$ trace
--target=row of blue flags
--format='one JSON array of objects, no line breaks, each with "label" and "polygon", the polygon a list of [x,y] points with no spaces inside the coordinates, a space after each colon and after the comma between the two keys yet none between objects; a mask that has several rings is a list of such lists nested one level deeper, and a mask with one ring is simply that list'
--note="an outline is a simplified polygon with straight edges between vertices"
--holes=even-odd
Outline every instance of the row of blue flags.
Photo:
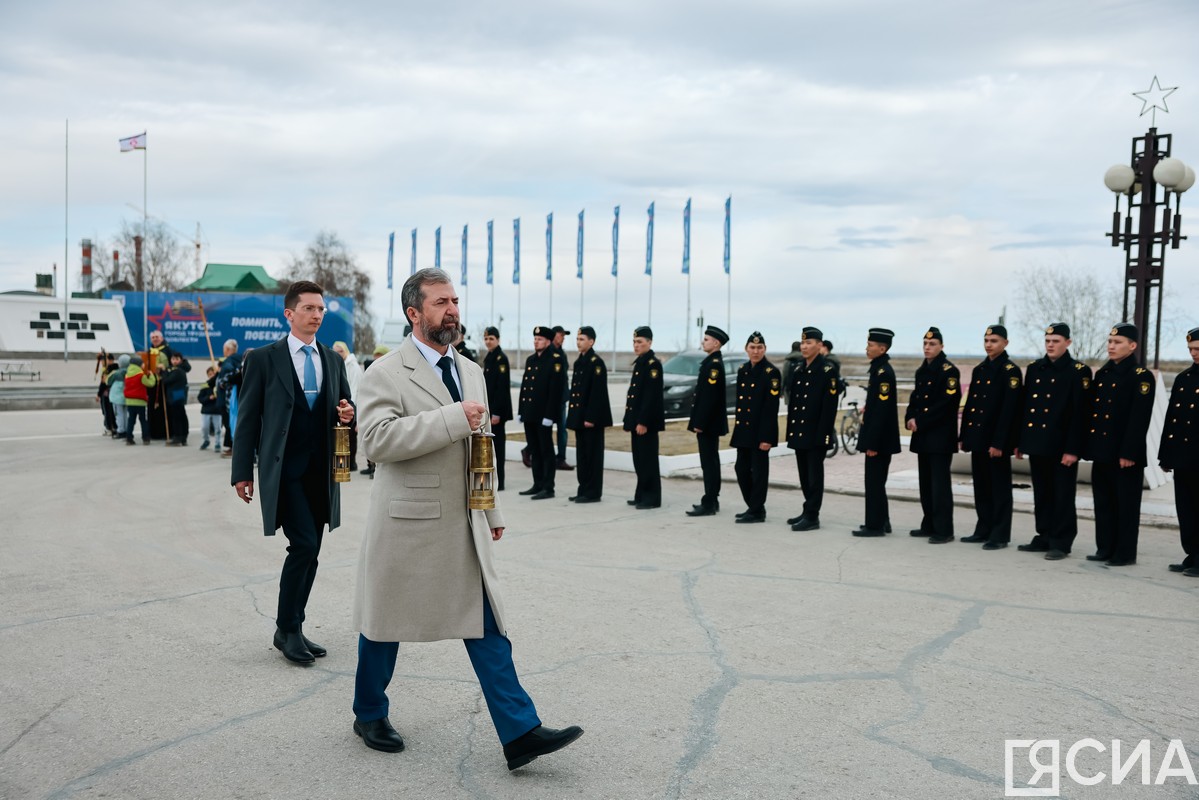
[{"label": "row of blue flags", "polygon": [[[683,210],[683,236],[682,273],[690,275],[691,201],[689,197]],[[731,195],[724,202],[724,220],[723,269],[726,275],[730,273],[731,259]],[[655,203],[651,202],[647,210],[645,275],[653,275],[653,254]],[[613,207],[612,246],[613,257],[611,274],[617,277],[619,269],[619,247],[620,205]],[[546,281],[553,281],[553,212],[546,217]],[[578,212],[576,255],[577,278],[583,279],[584,227],[585,210]],[[513,284],[520,284],[520,217],[513,220]],[[486,283],[492,286],[494,278],[494,232],[493,221],[487,221],[487,246]],[[468,226],[464,224],[461,241],[461,285],[466,286],[468,279]],[[393,288],[394,231],[389,236],[387,264],[387,287]],[[410,275],[415,273],[417,261],[417,228],[411,231]],[[441,226],[435,229],[434,267],[441,268]]]}]

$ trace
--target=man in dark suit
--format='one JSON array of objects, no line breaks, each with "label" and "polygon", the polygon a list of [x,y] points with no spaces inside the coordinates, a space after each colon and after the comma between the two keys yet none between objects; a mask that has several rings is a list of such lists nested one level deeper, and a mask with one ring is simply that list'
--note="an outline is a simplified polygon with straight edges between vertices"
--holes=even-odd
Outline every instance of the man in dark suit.
[{"label": "man in dark suit", "polygon": [[579,503],[596,503],[602,498],[605,429],[613,423],[608,392],[606,364],[594,348],[596,336],[594,327],[582,325],[577,332],[576,343],[579,355],[574,363],[566,422],[566,428],[575,432],[578,490],[569,500]]},{"label": "man in dark suit", "polygon": [[901,452],[898,424],[898,412],[896,378],[894,370],[890,364],[888,352],[893,341],[894,332],[884,328],[871,328],[868,333],[866,355],[871,358],[866,400],[863,410],[857,445],[858,451],[865,454],[864,475],[865,505],[865,523],[852,535],[862,537],[880,537],[891,531],[886,485],[892,456]]},{"label": "man in dark suit", "polygon": [[1063,560],[1070,552],[1077,533],[1076,493],[1079,462],[1088,425],[1089,399],[1093,373],[1087,365],[1074,359],[1069,352],[1071,331],[1068,323],[1058,322],[1047,326],[1044,339],[1046,355],[1027,367],[1023,415],[1017,426],[1019,433],[1017,458],[1028,456],[1034,497],[1035,535],[1030,543],[1018,545],[1018,551],[1043,552],[1047,561]]},{"label": "man in dark suit", "polygon": [[790,382],[786,432],[787,447],[795,451],[800,483],[804,498],[801,514],[787,520],[793,531],[818,530],[824,490],[824,462],[831,442],[839,394],[839,374],[821,353],[824,335],[818,328],[803,327],[800,345],[803,358],[793,370]]},{"label": "man in dark suit", "polygon": [[938,544],[954,541],[952,488],[950,470],[953,454],[957,451],[958,411],[961,399],[960,374],[956,366],[949,361],[943,352],[943,338],[938,328],[932,327],[924,334],[923,345],[924,361],[915,374],[915,386],[905,416],[906,428],[912,432],[910,448],[918,457],[919,494],[923,515],[920,527],[911,531],[912,536],[927,536],[929,543]]},{"label": "man in dark suit", "polygon": [[500,333],[497,327],[487,326],[484,333],[484,344],[487,350],[483,363],[484,378],[487,391],[487,400],[491,418],[491,430],[494,435],[493,443],[496,467],[497,490],[501,491],[505,488],[506,422],[513,418],[510,384],[511,375],[509,361],[500,344]]},{"label": "man in dark suit", "polygon": [[1174,473],[1174,490],[1181,543],[1185,556],[1182,562],[1169,565],[1171,571],[1199,578],[1199,410],[1199,328],[1194,328],[1187,333],[1187,345],[1193,364],[1175,378],[1159,448],[1160,467]]},{"label": "man in dark suit", "polygon": [[703,478],[704,492],[701,502],[685,512],[689,516],[705,516],[717,514],[719,507],[720,478],[719,444],[720,437],[728,433],[726,397],[726,379],[721,348],[729,339],[728,334],[718,327],[709,325],[706,330],[701,345],[707,356],[699,367],[694,400],[688,426],[696,435],[698,451]]},{"label": "man in dark suit", "polygon": [[1011,456],[1014,451],[1023,385],[1020,371],[1007,355],[1007,329],[998,324],[987,327],[984,336],[984,349],[987,357],[973,369],[969,393],[961,424],[960,439],[962,451],[970,453],[977,523],[973,533],[960,540],[966,543],[983,543],[982,550],[1006,549],[1011,539],[1012,511]]},{"label": "man in dark suit", "polygon": [[737,380],[737,404],[730,444],[736,449],[735,471],[741,493],[747,506],[746,510],[736,515],[735,523],[742,524],[764,523],[766,519],[765,501],[768,492],[770,451],[778,442],[778,418],[779,400],[782,389],[782,377],[780,371],[764,357],[767,349],[761,332],[755,331],[747,339],[746,350],[749,360],[739,368]]},{"label": "man in dark suit", "polygon": [[290,661],[306,665],[327,651],[302,635],[305,609],[314,581],[325,524],[332,530],[340,524],[340,486],[332,480],[333,440],[329,430],[337,423],[349,424],[355,416],[343,360],[315,338],[326,313],[322,287],[310,281],[292,282],[285,296],[285,315],[292,332],[285,338],[247,354],[240,388],[231,481],[242,501],[250,503],[254,495],[253,458],[258,452],[260,498],[264,535],[272,536],[280,525],[289,542],[280,582],[274,646]]},{"label": "man in dark suit", "polygon": [[1120,323],[1111,329],[1107,344],[1108,362],[1095,373],[1090,408],[1090,426],[1086,444],[1086,457],[1092,461],[1092,486],[1095,514],[1096,554],[1086,556],[1088,561],[1103,561],[1108,566],[1122,567],[1135,564],[1138,539],[1144,470],[1147,462],[1147,437],[1156,389],[1156,377],[1138,363],[1139,330],[1132,323]]},{"label": "man in dark suit", "polygon": [[652,349],[653,333],[649,326],[640,326],[634,330],[633,347],[636,358],[626,397],[623,429],[631,433],[631,447],[633,464],[637,479],[634,498],[626,502],[638,509],[653,509],[661,506],[661,483],[659,461],[659,432],[665,429],[664,390],[661,363]]},{"label": "man in dark suit", "polygon": [[566,384],[566,359],[560,350],[552,345],[552,330],[545,326],[536,326],[533,331],[534,351],[527,359],[521,387],[518,408],[531,456],[531,465],[534,482],[532,487],[519,493],[535,500],[549,499],[555,496],[555,478],[556,466],[552,426],[559,417],[561,400]]}]

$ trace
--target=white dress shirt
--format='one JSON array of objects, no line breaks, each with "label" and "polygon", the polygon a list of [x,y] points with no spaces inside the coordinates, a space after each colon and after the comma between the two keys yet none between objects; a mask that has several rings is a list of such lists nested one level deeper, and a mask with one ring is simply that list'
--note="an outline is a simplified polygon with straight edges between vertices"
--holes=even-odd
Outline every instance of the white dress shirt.
[{"label": "white dress shirt", "polygon": [[[441,368],[437,365],[443,355],[421,341],[416,337],[412,335],[412,341],[434,370],[440,380],[442,373]],[[451,360],[450,372],[458,389],[459,397],[464,398],[464,394],[460,377],[456,368],[456,363],[452,354],[453,348],[447,348],[446,356],[449,356]]]},{"label": "white dress shirt", "polygon": [[322,359],[315,338],[309,343],[305,343],[289,332],[287,342],[296,374],[302,389],[304,385],[304,368],[306,360],[306,355],[300,348],[307,344],[313,348],[312,359],[315,368],[316,382],[318,392],[322,385],[323,373]]}]

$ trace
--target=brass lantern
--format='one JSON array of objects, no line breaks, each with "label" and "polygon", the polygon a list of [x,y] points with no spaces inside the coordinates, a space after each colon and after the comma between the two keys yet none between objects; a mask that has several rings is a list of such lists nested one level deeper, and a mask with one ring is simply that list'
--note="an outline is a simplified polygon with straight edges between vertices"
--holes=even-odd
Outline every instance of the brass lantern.
[{"label": "brass lantern", "polygon": [[333,462],[332,475],[334,482],[342,483],[351,481],[351,468],[350,427],[338,424],[333,427]]},{"label": "brass lantern", "polygon": [[470,441],[469,462],[469,483],[468,508],[472,510],[491,510],[496,508],[494,485],[494,460],[493,435],[480,429],[472,432]]}]

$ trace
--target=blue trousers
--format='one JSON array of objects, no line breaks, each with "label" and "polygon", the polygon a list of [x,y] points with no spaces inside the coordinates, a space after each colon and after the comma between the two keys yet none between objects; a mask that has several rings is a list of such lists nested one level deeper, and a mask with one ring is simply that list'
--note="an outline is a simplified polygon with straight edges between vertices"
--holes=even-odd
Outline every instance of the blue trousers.
[{"label": "blue trousers", "polygon": [[[480,639],[464,639],[464,644],[479,682],[501,744],[508,744],[541,724],[532,700],[521,686],[513,663],[511,642],[499,632],[489,601],[484,591],[484,637]],[[358,721],[369,721],[389,716],[389,701],[385,691],[393,675],[398,649],[398,642],[375,642],[360,634],[353,711]]]}]

